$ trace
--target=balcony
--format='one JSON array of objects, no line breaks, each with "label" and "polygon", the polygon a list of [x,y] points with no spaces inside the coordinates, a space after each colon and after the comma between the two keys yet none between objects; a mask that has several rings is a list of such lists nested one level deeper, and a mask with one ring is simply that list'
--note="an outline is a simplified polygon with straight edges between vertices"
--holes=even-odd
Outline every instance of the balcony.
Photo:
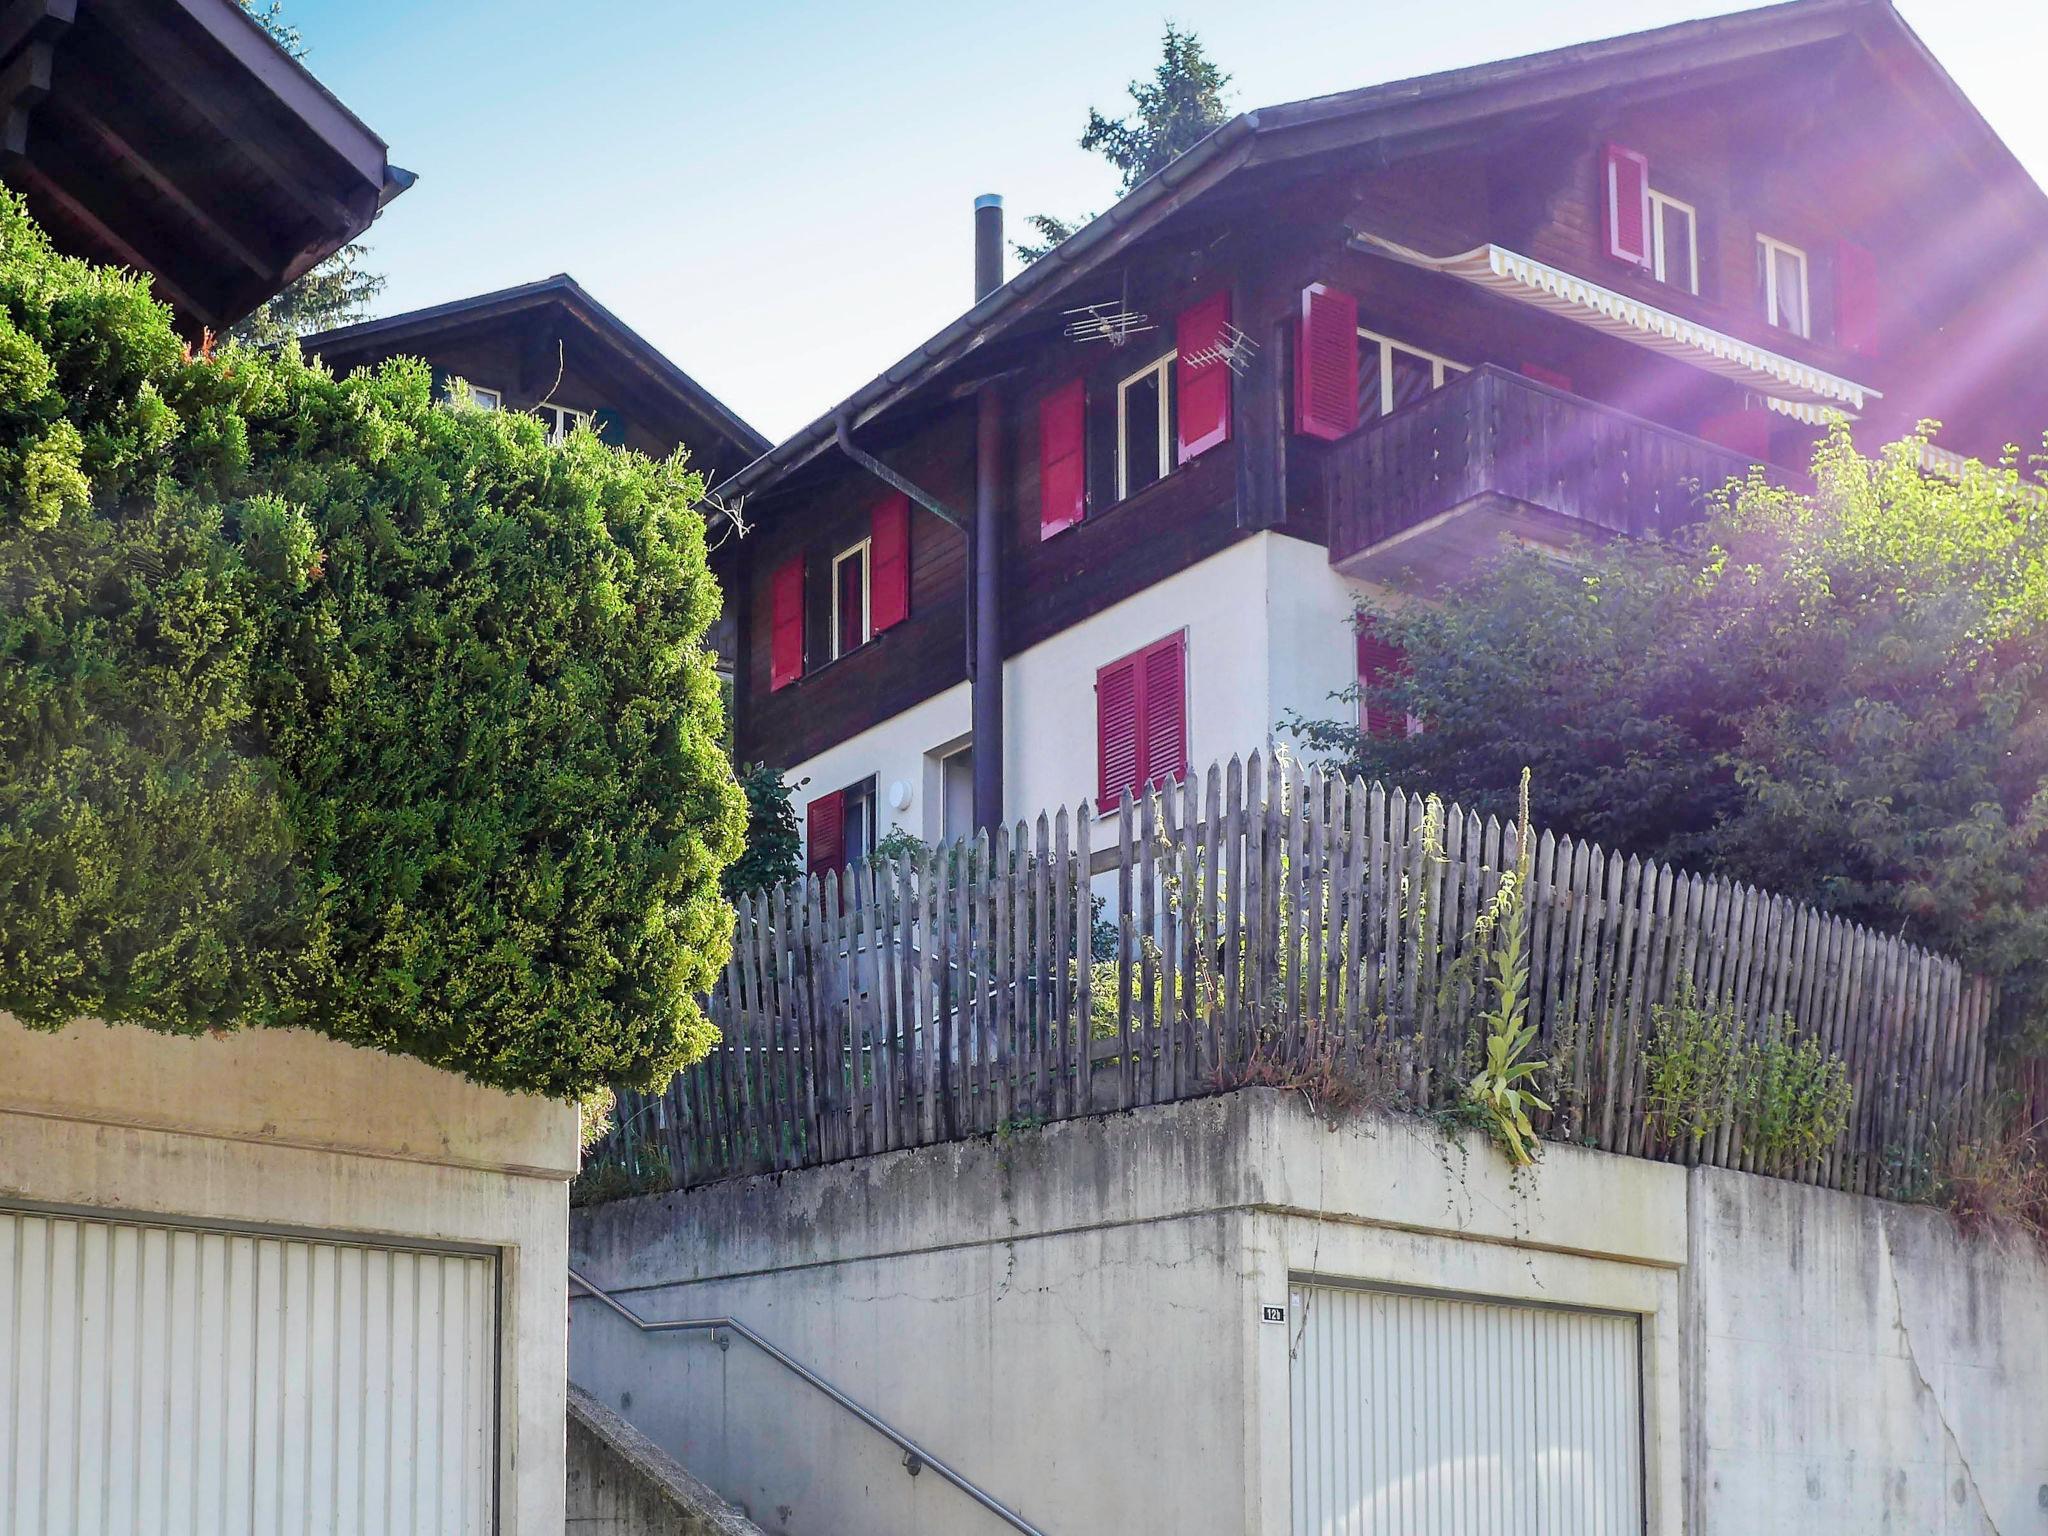
[{"label": "balcony", "polygon": [[1560,550],[1585,539],[1662,533],[1696,517],[1708,493],[1751,470],[1745,455],[1495,367],[1483,366],[1323,450],[1311,471],[1328,518],[1330,563],[1345,574],[1430,591],[1452,584],[1506,544]]}]

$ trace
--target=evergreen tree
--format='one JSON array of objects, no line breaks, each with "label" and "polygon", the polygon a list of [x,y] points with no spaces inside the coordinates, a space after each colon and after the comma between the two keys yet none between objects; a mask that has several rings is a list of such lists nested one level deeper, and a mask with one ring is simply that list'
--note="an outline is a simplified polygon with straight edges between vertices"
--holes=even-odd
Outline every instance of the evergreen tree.
[{"label": "evergreen tree", "polygon": [[[1082,149],[1100,154],[1121,172],[1120,193],[1125,194],[1207,136],[1229,117],[1224,95],[1231,78],[1208,59],[1196,34],[1167,22],[1162,41],[1162,57],[1150,80],[1133,80],[1128,88],[1134,109],[1123,118],[1108,118],[1092,107],[1079,144]],[[1012,242],[1014,252],[1025,262],[1035,261],[1067,238],[1093,215],[1071,221],[1040,213],[1027,218],[1038,239]]]}]

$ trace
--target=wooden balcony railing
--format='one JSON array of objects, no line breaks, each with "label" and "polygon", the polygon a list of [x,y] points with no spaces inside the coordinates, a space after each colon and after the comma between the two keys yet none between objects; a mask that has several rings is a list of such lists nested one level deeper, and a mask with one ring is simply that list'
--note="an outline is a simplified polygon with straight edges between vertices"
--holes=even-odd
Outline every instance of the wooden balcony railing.
[{"label": "wooden balcony railing", "polygon": [[1313,471],[1328,519],[1331,563],[1342,566],[1380,543],[1447,513],[1489,501],[1529,508],[1586,525],[1586,531],[1639,536],[1670,529],[1696,514],[1706,494],[1749,472],[1753,461],[1739,453],[1490,365],[1476,368],[1422,399],[1319,451]]}]

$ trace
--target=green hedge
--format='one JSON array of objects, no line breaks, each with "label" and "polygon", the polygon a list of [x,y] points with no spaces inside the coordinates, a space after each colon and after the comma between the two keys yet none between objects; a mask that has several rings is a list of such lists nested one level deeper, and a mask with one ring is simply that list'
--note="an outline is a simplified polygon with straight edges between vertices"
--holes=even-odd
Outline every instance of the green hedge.
[{"label": "green hedge", "polygon": [[568,1096],[605,1084],[654,1085],[705,1048],[711,1031],[695,1000],[724,962],[732,923],[718,874],[739,851],[745,806],[721,748],[720,688],[700,640],[720,601],[705,563],[698,480],[682,466],[609,450],[586,431],[555,447],[527,416],[435,407],[426,366],[404,360],[340,381],[291,352],[190,355],[141,281],[53,254],[11,195],[0,199],[0,1009],[43,1028],[90,1016],[181,1032],[283,1024],[417,1057],[489,1084]]}]

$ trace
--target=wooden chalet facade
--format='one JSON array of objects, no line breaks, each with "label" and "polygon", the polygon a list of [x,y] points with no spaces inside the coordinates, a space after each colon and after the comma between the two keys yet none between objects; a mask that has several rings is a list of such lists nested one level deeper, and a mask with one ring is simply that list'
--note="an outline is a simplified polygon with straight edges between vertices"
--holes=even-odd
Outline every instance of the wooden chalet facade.
[{"label": "wooden chalet facade", "polygon": [[441,390],[454,400],[459,380],[468,402],[487,408],[530,411],[559,433],[587,422],[604,440],[661,458],[684,446],[707,482],[730,475],[768,449],[767,440],[563,273],[539,281],[304,337],[304,349],[341,374],[398,356],[420,357],[433,368]]},{"label": "wooden chalet facade", "polygon": [[[835,409],[718,487],[747,528],[719,552],[737,687],[737,749],[800,780],[814,866],[850,861],[891,825],[940,838],[1261,746],[1288,708],[1318,713],[1377,660],[1348,623],[1360,593],[1425,594],[1513,536],[1546,543],[1667,528],[1691,515],[1700,493],[1759,462],[1798,469],[1833,410],[1872,445],[1936,417],[1946,449],[1988,458],[2048,427],[2048,201],[1889,5],[1879,0],[1798,0],[1792,4],[1241,115]],[[994,694],[1003,745],[997,794],[975,802],[970,771],[974,689]],[[1000,689],[969,675],[977,628],[1002,657]]]}]

